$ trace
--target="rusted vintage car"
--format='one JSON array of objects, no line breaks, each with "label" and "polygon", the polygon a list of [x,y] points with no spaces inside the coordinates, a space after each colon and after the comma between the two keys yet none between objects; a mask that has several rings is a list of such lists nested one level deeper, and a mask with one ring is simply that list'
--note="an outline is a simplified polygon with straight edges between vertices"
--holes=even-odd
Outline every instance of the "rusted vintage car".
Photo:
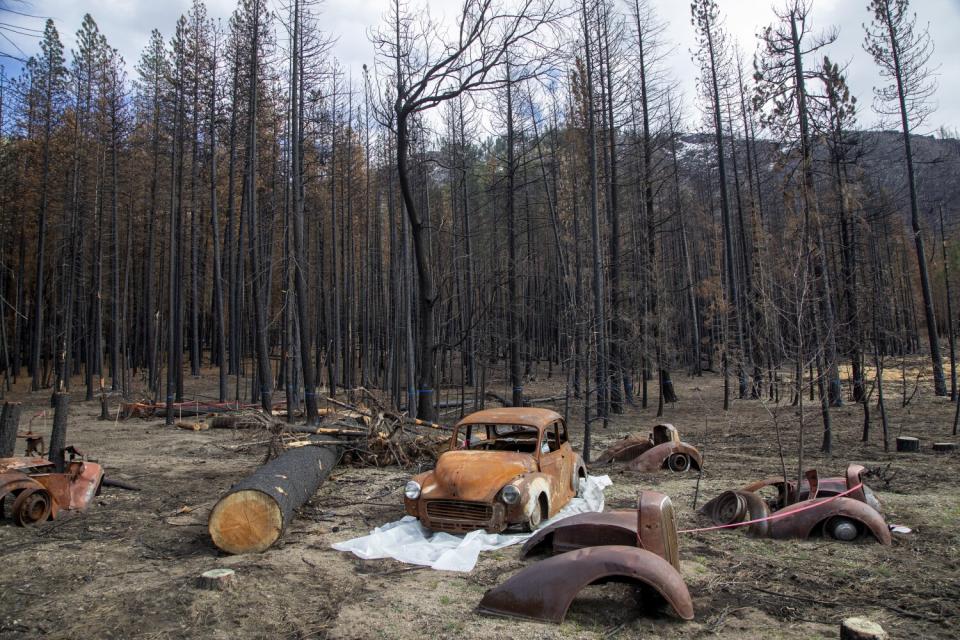
[{"label": "rusted vintage car", "polygon": [[600,454],[595,463],[600,464],[627,461],[630,469],[638,471],[651,472],[661,469],[669,469],[676,472],[683,472],[691,469],[700,470],[703,461],[698,450],[690,444],[681,441],[678,431],[672,424],[655,424],[651,433],[645,437],[639,433],[632,434],[616,442]]},{"label": "rusted vintage car", "polygon": [[516,524],[526,530],[533,530],[544,520],[553,516],[579,492],[581,480],[586,478],[586,468],[582,459],[571,447],[563,417],[552,410],[536,408],[497,408],[477,412],[463,418],[456,426],[451,441],[451,449],[440,456],[435,469],[415,476],[404,486],[406,513],[418,518],[424,526],[432,530],[459,533],[482,529],[498,533]]},{"label": "rusted vintage car", "polygon": [[67,462],[63,473],[58,473],[54,463],[44,458],[34,457],[0,458],[0,516],[4,515],[6,498],[11,498],[10,515],[15,523],[20,526],[34,525],[56,517],[63,510],[84,511],[99,489],[104,475],[101,465],[80,459],[74,459]]},{"label": "rusted vintage car", "polygon": [[670,606],[679,617],[689,620],[694,616],[692,600],[680,573],[676,523],[671,500],[662,493],[647,491],[640,494],[636,510],[618,510],[600,513],[582,513],[558,521],[540,530],[523,546],[523,557],[543,552],[559,554],[528,566],[485,594],[478,608],[483,613],[561,623],[575,596],[587,585],[608,582],[623,582],[639,585],[646,594],[653,592]]},{"label": "rusted vintage car", "polygon": [[831,477],[820,480],[815,469],[808,470],[800,484],[776,476],[751,483],[738,490],[727,491],[706,503],[699,511],[718,525],[733,525],[742,522],[750,535],[779,539],[792,538],[806,538],[819,535],[842,541],[852,541],[870,537],[882,544],[889,545],[891,541],[890,531],[880,511],[881,505],[872,491],[863,481],[864,466],[850,463],[844,477]]}]

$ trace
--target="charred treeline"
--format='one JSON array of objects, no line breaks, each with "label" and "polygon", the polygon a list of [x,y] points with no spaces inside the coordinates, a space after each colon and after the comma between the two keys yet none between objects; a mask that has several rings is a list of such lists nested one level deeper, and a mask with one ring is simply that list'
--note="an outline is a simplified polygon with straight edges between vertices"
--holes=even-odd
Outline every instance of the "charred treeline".
[{"label": "charred treeline", "polygon": [[[810,45],[803,2],[772,14],[756,69],[750,69],[724,32],[722,14],[710,0],[693,3],[703,93],[696,107],[684,103],[666,69],[662,26],[648,4],[582,0],[568,16],[537,2],[510,13],[499,2],[472,0],[465,5],[463,36],[439,59],[405,6],[396,2],[373,43],[377,63],[349,73],[332,58],[314,3],[296,0],[275,14],[260,0],[243,0],[227,23],[216,22],[198,1],[165,38],[156,30],[131,71],[88,16],[68,60],[53,22],[20,77],[0,79],[0,367],[4,389],[26,377],[34,389],[66,390],[80,383],[90,397],[107,387],[131,398],[173,403],[184,399],[185,376],[216,378],[217,399],[303,407],[315,419],[318,392],[347,393],[360,386],[383,389],[395,405],[425,418],[452,406],[467,411],[495,398],[515,404],[531,401],[530,384],[549,379],[583,401],[585,422],[596,425],[630,404],[669,412],[675,374],[721,373],[728,381],[725,401],[797,401],[811,380],[826,421],[833,405],[871,396],[870,370],[889,357],[929,350],[930,330],[952,334],[944,296],[953,265],[950,183],[959,162],[954,144],[909,135],[910,113],[903,121],[907,136],[861,131],[843,70]],[[876,25],[873,54],[883,60],[890,50],[883,38],[905,38],[903,19],[875,2]],[[918,264],[917,237],[933,229],[941,200],[945,218],[940,250]]]}]

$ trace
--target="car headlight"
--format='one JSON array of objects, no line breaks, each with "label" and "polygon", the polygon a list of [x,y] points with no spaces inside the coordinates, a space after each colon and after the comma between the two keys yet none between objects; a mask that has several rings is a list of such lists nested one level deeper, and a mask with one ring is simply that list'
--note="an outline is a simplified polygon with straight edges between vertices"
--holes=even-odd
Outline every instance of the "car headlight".
[{"label": "car headlight", "polygon": [[503,501],[507,504],[515,504],[520,501],[521,494],[518,488],[513,485],[506,485],[502,491],[501,496]]},{"label": "car headlight", "polygon": [[420,484],[415,481],[411,480],[406,483],[404,490],[405,497],[411,500],[415,500],[420,497],[421,492],[421,488]]}]

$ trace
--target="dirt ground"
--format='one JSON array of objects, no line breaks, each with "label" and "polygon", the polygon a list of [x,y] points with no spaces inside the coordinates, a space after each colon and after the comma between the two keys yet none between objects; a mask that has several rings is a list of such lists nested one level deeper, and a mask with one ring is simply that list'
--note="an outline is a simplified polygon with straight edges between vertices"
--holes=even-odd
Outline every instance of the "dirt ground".
[{"label": "dirt ground", "polygon": [[[960,456],[931,453],[930,442],[949,440],[954,408],[947,400],[935,398],[925,380],[907,408],[902,408],[898,369],[887,370],[886,392],[892,439],[900,434],[921,437],[925,449],[919,454],[883,453],[877,419],[868,444],[861,443],[862,410],[852,403],[834,411],[834,456],[819,454],[820,419],[813,402],[805,405],[806,466],[817,466],[823,476],[841,474],[849,460],[884,470],[883,478],[870,478],[889,522],[910,526],[914,533],[894,536],[893,546],[813,540],[800,542],[753,539],[738,531],[681,534],[682,571],[694,601],[696,620],[686,623],[641,601],[630,586],[613,584],[587,587],[574,602],[562,626],[483,617],[474,610],[484,592],[523,566],[516,547],[483,554],[471,574],[439,572],[387,560],[365,561],[330,549],[332,543],[364,534],[403,515],[401,487],[413,469],[338,467],[293,523],[280,544],[260,555],[230,556],[217,551],[206,532],[206,515],[216,498],[263,460],[266,445],[249,444],[257,435],[226,430],[192,432],[164,427],[162,419],[98,422],[99,403],[84,403],[77,384],[67,440],[103,463],[109,476],[141,486],[142,492],[106,488],[85,514],[26,529],[0,522],[0,638],[458,638],[837,638],[840,619],[856,615],[874,619],[896,638],[955,638],[960,636],[960,495],[957,490]],[[681,402],[667,407],[665,418],[705,455],[705,470],[699,484],[699,503],[725,490],[780,471],[776,435],[779,426],[789,472],[795,473],[799,411],[785,402],[734,401],[730,412],[722,412],[720,377],[688,378],[680,372],[674,382]],[[608,509],[632,507],[638,490],[653,488],[672,496],[681,529],[704,524],[692,510],[698,474],[640,474],[613,467],[593,471],[610,474],[614,484],[606,492]],[[615,439],[655,425],[655,404],[649,409],[630,408],[606,429],[595,428],[595,454]],[[18,388],[7,397],[25,402],[21,428],[50,432],[49,391],[30,394]],[[223,593],[197,587],[198,574],[218,566],[236,569],[236,587]],[[187,383],[187,395],[210,392],[213,373]],[[556,392],[556,383],[540,380],[526,389],[533,396]],[[582,409],[570,420],[575,446],[582,442]],[[908,371],[908,396],[916,378]]]}]

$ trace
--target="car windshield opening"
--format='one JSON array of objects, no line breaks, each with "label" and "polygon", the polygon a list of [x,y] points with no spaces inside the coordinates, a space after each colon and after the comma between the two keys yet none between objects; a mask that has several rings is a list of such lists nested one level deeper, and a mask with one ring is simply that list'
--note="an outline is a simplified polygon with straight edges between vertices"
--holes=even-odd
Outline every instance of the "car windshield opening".
[{"label": "car windshield opening", "polygon": [[473,450],[505,451],[531,454],[535,452],[539,438],[539,431],[533,427],[522,425],[497,424],[493,425],[468,425],[463,435],[464,440],[460,447]]}]

